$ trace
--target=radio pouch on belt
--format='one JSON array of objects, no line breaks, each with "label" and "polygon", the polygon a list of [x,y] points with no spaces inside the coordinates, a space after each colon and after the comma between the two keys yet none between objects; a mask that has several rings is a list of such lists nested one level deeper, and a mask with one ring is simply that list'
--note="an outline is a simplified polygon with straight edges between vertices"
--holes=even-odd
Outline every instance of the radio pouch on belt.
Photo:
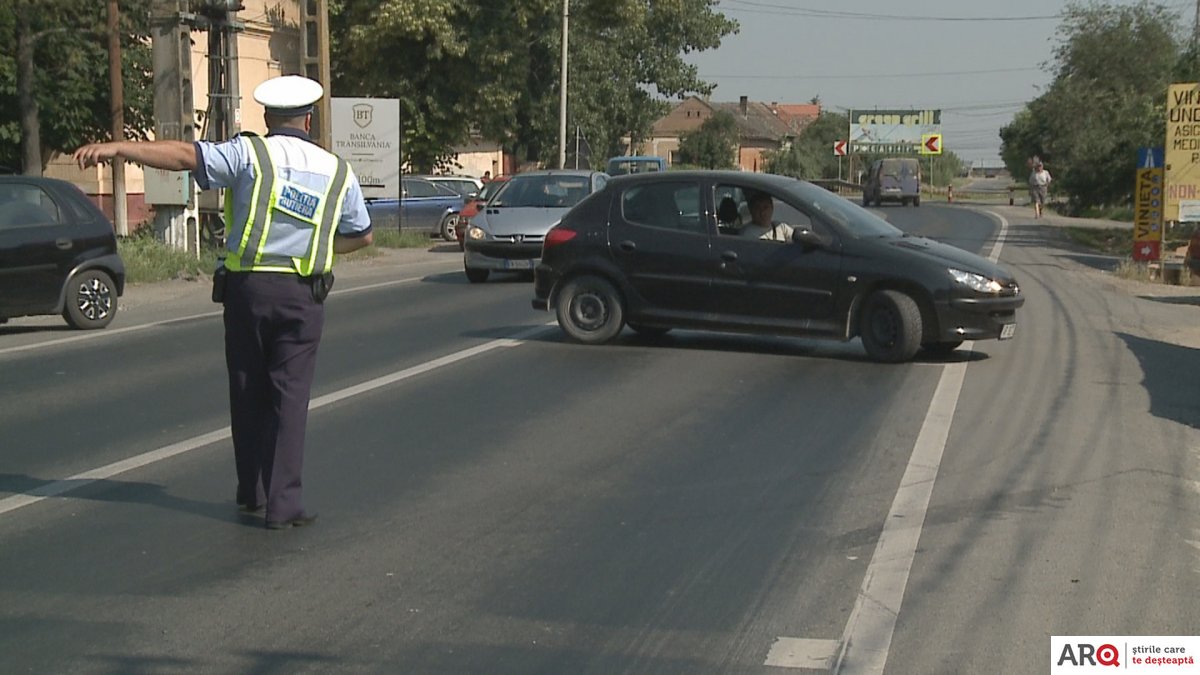
[{"label": "radio pouch on belt", "polygon": [[323,303],[331,291],[334,281],[334,276],[332,272],[327,272],[323,274],[311,277],[311,284],[313,297],[316,302]]},{"label": "radio pouch on belt", "polygon": [[223,303],[225,295],[226,284],[228,275],[228,271],[225,267],[223,261],[219,261],[213,275],[212,301],[215,303]]}]

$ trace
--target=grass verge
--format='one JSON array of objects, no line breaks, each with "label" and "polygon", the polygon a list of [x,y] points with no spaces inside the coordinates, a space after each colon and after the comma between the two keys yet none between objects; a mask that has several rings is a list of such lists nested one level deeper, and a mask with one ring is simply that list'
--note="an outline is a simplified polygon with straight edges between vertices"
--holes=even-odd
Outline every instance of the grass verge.
[{"label": "grass verge", "polygon": [[[157,239],[149,228],[144,228],[132,237],[118,238],[118,251],[125,265],[128,283],[150,283],[176,279],[193,279],[211,275],[217,264],[217,250],[207,248],[198,256],[172,248]],[[339,255],[338,261],[362,260],[384,255],[380,249],[427,248],[434,243],[427,233],[403,233],[393,229],[381,230],[373,232],[373,245],[349,254]]]}]

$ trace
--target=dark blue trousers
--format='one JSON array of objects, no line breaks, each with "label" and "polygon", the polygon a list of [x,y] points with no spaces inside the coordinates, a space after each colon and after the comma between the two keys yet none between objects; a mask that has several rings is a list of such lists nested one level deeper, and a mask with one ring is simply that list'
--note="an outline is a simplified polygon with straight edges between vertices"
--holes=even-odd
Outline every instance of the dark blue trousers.
[{"label": "dark blue trousers", "polygon": [[262,272],[229,273],[224,302],[225,345],[230,395],[232,435],[238,479],[237,503],[266,506],[267,520],[285,521],[304,514],[301,477],[308,406],[324,319],[324,305],[314,300],[309,280],[298,275]]}]

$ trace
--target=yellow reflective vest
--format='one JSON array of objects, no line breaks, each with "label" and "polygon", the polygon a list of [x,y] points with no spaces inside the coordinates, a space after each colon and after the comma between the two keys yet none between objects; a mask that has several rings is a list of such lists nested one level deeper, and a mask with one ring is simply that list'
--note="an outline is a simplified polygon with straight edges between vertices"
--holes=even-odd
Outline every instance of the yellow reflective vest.
[{"label": "yellow reflective vest", "polygon": [[[338,156],[336,170],[323,195],[280,179],[264,138],[246,133],[246,138],[252,148],[251,159],[255,176],[245,223],[234,223],[232,191],[226,191],[225,216],[228,231],[241,231],[241,238],[235,250],[225,258],[224,266],[231,271],[275,272],[294,273],[304,276],[320,275],[333,268],[333,242],[348,187],[349,165]],[[312,226],[313,230],[307,253],[302,257],[288,257],[266,253],[271,236],[272,216],[277,211],[285,213],[297,221]]]}]

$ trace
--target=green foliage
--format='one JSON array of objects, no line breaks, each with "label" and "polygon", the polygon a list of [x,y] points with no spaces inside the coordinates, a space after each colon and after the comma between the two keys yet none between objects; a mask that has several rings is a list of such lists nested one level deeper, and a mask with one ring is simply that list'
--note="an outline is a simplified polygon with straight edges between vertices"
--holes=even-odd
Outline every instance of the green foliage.
[{"label": "green foliage", "polygon": [[765,167],[768,172],[805,179],[837,178],[839,173],[838,157],[833,155],[833,144],[838,140],[845,138],[849,123],[847,115],[823,111],[818,118],[804,128],[791,145],[775,152],[766,153]]},{"label": "green foliage", "polygon": [[1180,73],[1196,74],[1195,59],[1185,50],[1177,30],[1181,18],[1162,5],[1144,0],[1130,7],[1101,3],[1069,5],[1058,32],[1059,42],[1052,67],[1055,78],[1044,94],[1030,103],[1001,133],[1003,162],[1016,180],[1023,180],[1030,173],[1029,158],[1039,156],[1055,178],[1053,189],[1067,196],[1073,212],[1091,206],[1129,203],[1134,185],[1137,148],[1162,145],[1167,85]]},{"label": "green foliage", "polygon": [[732,114],[726,111],[718,111],[703,122],[699,128],[681,136],[678,150],[680,161],[684,164],[706,169],[733,169],[736,165],[735,156],[738,145],[738,133],[736,120]]},{"label": "green foliage", "polygon": [[146,283],[177,279],[192,279],[211,274],[216,266],[216,249],[204,249],[199,259],[193,254],[169,246],[155,237],[152,228],[145,227],[140,229],[132,236],[118,239],[118,251],[125,265],[128,283]]},{"label": "green foliage", "polygon": [[[400,98],[403,118],[404,160],[424,171],[447,161],[449,147],[467,141],[473,132],[500,141],[522,161],[557,162],[558,148],[562,2],[558,0],[340,0],[330,6],[335,95]],[[714,11],[713,0],[572,0],[569,34],[568,129],[580,128],[597,158],[623,153],[622,137],[645,138],[653,122],[668,109],[656,94],[675,96],[712,90],[682,58],[685,52],[715,48],[737,25]]]},{"label": "green foliage", "polygon": [[[38,104],[43,163],[55,151],[71,151],[83,143],[111,138],[111,122],[107,38],[107,3],[94,0],[0,0],[0,165],[20,168],[20,134],[16,76],[18,31],[34,39],[35,95]],[[151,85],[150,0],[121,0],[122,38],[122,66],[125,102],[126,136],[143,139],[152,125],[153,93]]]}]

